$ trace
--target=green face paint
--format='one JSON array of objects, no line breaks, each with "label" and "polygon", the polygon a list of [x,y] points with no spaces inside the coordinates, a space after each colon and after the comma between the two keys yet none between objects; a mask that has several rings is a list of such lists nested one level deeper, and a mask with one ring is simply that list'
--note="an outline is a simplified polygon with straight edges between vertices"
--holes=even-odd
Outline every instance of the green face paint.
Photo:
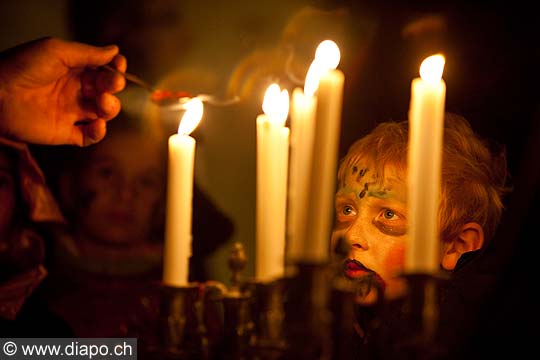
[{"label": "green face paint", "polygon": [[368,191],[368,183],[365,183],[364,186],[363,190],[360,192],[359,197],[360,199],[364,197],[365,196],[367,191]]},{"label": "green face paint", "polygon": [[[356,180],[358,183],[363,176],[367,173],[368,169],[369,168],[362,168],[358,174],[357,178],[356,179]],[[353,168],[353,169],[357,167],[356,166],[354,167]]]},{"label": "green face paint", "polygon": [[373,197],[375,197],[381,199],[388,199],[390,196],[390,192],[389,192],[385,189],[381,190],[375,191],[369,191],[368,196]]},{"label": "green face paint", "polygon": [[369,167],[364,164],[358,164],[358,163],[351,166],[345,173],[343,181],[344,186],[338,191],[341,193],[354,193],[357,199],[363,199],[367,197],[372,197],[384,200],[388,200],[394,198],[400,201],[404,202],[407,198],[393,191],[394,186],[391,185],[397,181],[397,184],[402,183],[402,180],[396,176],[394,171],[390,170],[389,174],[383,179],[378,178],[376,173]]}]

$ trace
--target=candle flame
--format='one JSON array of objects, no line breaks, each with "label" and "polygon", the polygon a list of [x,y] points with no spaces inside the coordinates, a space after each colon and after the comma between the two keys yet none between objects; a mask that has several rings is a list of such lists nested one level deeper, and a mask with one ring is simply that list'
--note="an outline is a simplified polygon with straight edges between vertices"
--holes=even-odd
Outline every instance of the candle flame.
[{"label": "candle flame", "polygon": [[441,80],[444,67],[445,63],[445,57],[441,54],[437,54],[428,57],[423,61],[420,67],[420,75],[423,80],[429,83],[436,83]]},{"label": "candle flame", "polygon": [[180,122],[178,129],[178,134],[188,135],[192,133],[201,121],[203,113],[203,104],[201,100],[197,98],[193,98],[184,105],[186,110]]},{"label": "candle flame", "polygon": [[307,95],[312,96],[317,90],[320,79],[327,71],[336,69],[340,61],[340,50],[336,43],[331,40],[323,40],[318,46],[316,50],[315,57],[307,72],[304,88],[304,93]]},{"label": "candle flame", "polygon": [[315,61],[321,62],[325,68],[329,69],[335,69],[339,65],[340,59],[340,52],[339,48],[335,42],[331,40],[323,40],[319,45],[316,50],[315,57]]},{"label": "candle flame", "polygon": [[289,109],[289,95],[286,89],[281,90],[278,84],[274,83],[267,88],[263,101],[262,107],[264,112],[268,117],[271,122],[284,126],[288,115]]}]

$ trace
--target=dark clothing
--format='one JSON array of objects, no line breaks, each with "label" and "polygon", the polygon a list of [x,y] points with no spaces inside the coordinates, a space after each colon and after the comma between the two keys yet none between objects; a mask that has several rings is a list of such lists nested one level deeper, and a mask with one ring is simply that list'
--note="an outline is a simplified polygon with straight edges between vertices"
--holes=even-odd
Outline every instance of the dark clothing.
[{"label": "dark clothing", "polygon": [[[481,261],[481,250],[463,254],[454,271],[446,277],[437,279],[435,307],[435,315],[432,324],[435,330],[430,335],[429,328],[422,324],[423,297],[423,288],[413,289],[404,297],[393,301],[386,301],[377,306],[365,307],[357,306],[357,321],[366,332],[363,338],[357,337],[354,359],[443,359],[470,358],[473,352],[472,341],[481,328],[481,319],[479,314],[485,301],[494,295],[497,277]],[[409,279],[417,284],[418,279]]]},{"label": "dark clothing", "polygon": [[74,332],[64,319],[56,313],[51,310],[41,296],[41,289],[38,287],[24,303],[17,315],[15,319],[7,319],[0,316],[0,338],[49,338],[74,337]]}]

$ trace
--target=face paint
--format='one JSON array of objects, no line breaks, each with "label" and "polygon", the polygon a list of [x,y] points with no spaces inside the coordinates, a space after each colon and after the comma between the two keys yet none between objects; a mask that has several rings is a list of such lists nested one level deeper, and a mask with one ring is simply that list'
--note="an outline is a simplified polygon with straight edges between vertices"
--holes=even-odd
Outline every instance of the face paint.
[{"label": "face paint", "polygon": [[381,232],[387,235],[394,236],[400,236],[405,235],[407,231],[407,227],[404,225],[398,225],[394,226],[388,225],[376,220],[373,220],[373,225],[377,227]]},{"label": "face paint", "polygon": [[390,198],[391,194],[385,189],[378,191],[370,191],[368,195],[372,197],[378,198],[381,199],[386,199]]},{"label": "face paint", "polygon": [[373,166],[368,167],[366,163],[357,163],[344,172],[344,176],[340,180],[341,185],[336,195],[336,221],[332,236],[333,242],[341,238],[347,242],[349,251],[345,257],[341,253],[347,246],[340,245],[339,256],[348,260],[344,269],[344,275],[356,288],[357,300],[362,297],[371,298],[378,290],[384,291],[384,295],[392,293],[396,278],[395,274],[400,272],[403,268],[404,249],[407,235],[406,200],[407,185],[398,169],[391,167],[385,167],[382,177],[378,175]]},{"label": "face paint", "polygon": [[[356,179],[356,180],[358,183],[363,176],[367,173],[368,169],[366,168],[362,168],[359,173]],[[354,168],[356,168],[355,166]]]},{"label": "face paint", "polygon": [[360,192],[359,197],[361,199],[365,196],[367,191],[368,191],[368,183],[365,183],[364,186],[363,190]]},{"label": "face paint", "polygon": [[[386,285],[383,279],[375,272],[366,268],[358,261],[349,259],[343,263],[343,272],[345,277],[349,283],[355,295],[355,301],[359,303],[374,303],[379,297],[379,295],[384,293]],[[351,276],[350,273],[352,269],[363,269],[363,275],[359,276]]]}]

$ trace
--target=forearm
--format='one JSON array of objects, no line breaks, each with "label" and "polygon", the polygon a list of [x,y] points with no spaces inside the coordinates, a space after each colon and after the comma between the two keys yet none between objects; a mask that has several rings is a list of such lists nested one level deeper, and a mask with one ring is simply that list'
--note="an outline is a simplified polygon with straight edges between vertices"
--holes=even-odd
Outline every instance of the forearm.
[{"label": "forearm", "polygon": [[8,58],[10,53],[13,52],[13,48],[11,48],[0,52],[0,135],[5,136],[10,133],[8,123],[7,125],[6,110],[6,106],[7,100],[9,93],[8,89],[9,79],[9,63]]},{"label": "forearm", "polygon": [[1,82],[0,85],[0,136],[4,136],[7,132],[5,128],[6,122],[4,115],[4,108],[5,100],[7,96],[7,94]]}]

